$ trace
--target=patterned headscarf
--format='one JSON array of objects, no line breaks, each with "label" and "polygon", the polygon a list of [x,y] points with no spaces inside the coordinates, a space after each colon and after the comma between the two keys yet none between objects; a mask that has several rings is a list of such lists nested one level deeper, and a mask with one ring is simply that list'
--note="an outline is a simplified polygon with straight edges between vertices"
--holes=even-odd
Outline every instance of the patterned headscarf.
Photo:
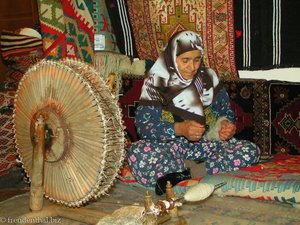
[{"label": "patterned headscarf", "polygon": [[179,117],[183,120],[194,120],[202,124],[205,124],[204,108],[210,105],[213,101],[216,94],[219,90],[221,85],[220,85],[218,77],[212,69],[203,67],[203,61],[201,65],[193,79],[189,80],[184,79],[178,69],[176,62],[176,57],[186,52],[194,50],[199,50],[203,57],[204,53],[202,38],[197,33],[190,31],[182,31],[172,36],[168,42],[164,50],[147,74],[147,78],[145,78],[140,99],[140,104],[147,105],[161,106],[166,110]]}]

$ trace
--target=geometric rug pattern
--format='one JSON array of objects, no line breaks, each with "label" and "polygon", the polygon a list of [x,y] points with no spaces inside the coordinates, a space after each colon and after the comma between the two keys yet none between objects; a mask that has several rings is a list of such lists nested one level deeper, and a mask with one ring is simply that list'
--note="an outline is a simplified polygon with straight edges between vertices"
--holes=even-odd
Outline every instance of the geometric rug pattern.
[{"label": "geometric rug pattern", "polygon": [[229,94],[231,106],[235,113],[235,123],[237,127],[237,131],[235,137],[239,139],[249,140],[257,144],[260,148],[262,152],[261,155],[266,156],[271,155],[270,143],[271,141],[270,136],[269,107],[269,98],[267,86],[267,81],[262,79],[230,79],[226,80],[226,78],[223,82],[225,88]]},{"label": "geometric rug pattern", "polygon": [[11,85],[7,85],[6,89],[0,89],[0,176],[8,173],[12,167],[16,165],[17,154],[14,142],[13,121],[13,105],[15,93],[14,89],[10,88]]},{"label": "geometric rug pattern", "polygon": [[283,153],[296,154],[300,155],[300,83],[273,82],[269,85],[270,101],[270,106],[271,116],[270,114],[271,122],[271,137],[273,141],[271,144],[271,149],[273,153],[281,154]]},{"label": "geometric rug pattern", "polygon": [[139,0],[141,1],[127,0],[129,16],[133,30],[136,47],[138,54],[141,59],[156,60],[170,37],[178,31],[185,30],[191,30],[200,34],[203,40],[205,50],[204,61],[205,65],[210,67],[215,70],[218,75],[224,77],[237,77],[238,75],[235,66],[234,36],[233,17],[233,0],[215,1],[196,0],[182,1]]},{"label": "geometric rug pattern", "polygon": [[75,1],[65,0],[66,1],[50,0],[38,0],[39,14],[39,19],[41,27],[41,32],[43,40],[43,45],[45,57],[47,59],[57,60],[67,58],[76,58],[93,65],[94,55],[93,47],[94,45],[94,27],[92,15],[93,9],[92,1],[84,0],[79,3]]}]

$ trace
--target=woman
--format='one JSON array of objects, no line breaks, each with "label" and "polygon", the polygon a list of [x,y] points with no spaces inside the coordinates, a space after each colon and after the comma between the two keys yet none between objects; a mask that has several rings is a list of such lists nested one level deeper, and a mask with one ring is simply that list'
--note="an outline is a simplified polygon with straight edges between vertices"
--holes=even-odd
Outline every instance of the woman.
[{"label": "woman", "polygon": [[128,161],[132,172],[138,182],[147,187],[156,187],[156,194],[162,194],[165,190],[166,181],[170,180],[173,185],[185,179],[190,179],[189,170],[185,167],[184,160],[205,161],[206,170],[208,174],[214,174],[236,170],[242,167],[246,167],[258,162],[260,151],[256,145],[248,141],[235,139],[236,126],[234,124],[234,113],[231,108],[228,95],[215,73],[212,69],[204,67],[203,60],[204,49],[201,37],[196,33],[189,31],[182,31],[172,36],[161,55],[149,71],[143,85],[135,120],[137,131],[142,139],[132,145],[128,152]]}]

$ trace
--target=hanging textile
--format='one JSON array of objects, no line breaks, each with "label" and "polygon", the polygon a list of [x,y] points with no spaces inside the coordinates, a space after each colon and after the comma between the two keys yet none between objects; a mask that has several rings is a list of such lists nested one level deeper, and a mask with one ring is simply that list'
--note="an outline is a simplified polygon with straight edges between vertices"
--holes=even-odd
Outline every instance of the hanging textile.
[{"label": "hanging textile", "polygon": [[106,51],[119,52],[119,48],[118,48],[116,39],[112,26],[111,21],[115,18],[110,18],[107,9],[105,2],[105,0],[93,0],[93,12],[95,36],[95,51]]},{"label": "hanging textile", "polygon": [[118,47],[121,53],[128,56],[132,58],[138,58],[138,55],[135,46],[134,36],[133,36],[131,24],[128,15],[127,7],[126,2],[125,0],[105,0],[105,1],[109,15],[111,19],[113,29],[116,36]]},{"label": "hanging textile", "polygon": [[38,3],[40,24],[43,41],[43,46],[45,58],[48,59],[58,60],[64,58],[77,58],[85,62],[92,64],[94,59],[93,43],[94,39],[94,24],[92,16],[93,6],[92,2],[88,0],[79,1],[67,0],[62,1],[58,0],[39,0]]},{"label": "hanging textile", "polygon": [[209,1],[201,0],[179,1],[141,0],[137,1],[133,0],[127,0],[128,12],[132,26],[137,48],[138,54],[141,59],[152,60],[156,60],[158,56],[170,37],[176,32],[182,30],[192,30],[198,33],[202,36],[204,42],[205,52],[204,60],[206,65],[214,69],[219,76],[226,77],[237,77],[237,73],[235,64],[233,10],[233,0],[215,1],[217,0]]},{"label": "hanging textile", "polygon": [[235,26],[236,48],[236,61],[237,69],[251,70],[290,67],[296,67],[300,66],[300,57],[299,59],[300,50],[299,46],[300,42],[300,31],[298,21],[298,11],[300,7],[300,0],[294,0],[284,1],[280,0],[243,0],[239,1],[234,1],[234,14]]}]

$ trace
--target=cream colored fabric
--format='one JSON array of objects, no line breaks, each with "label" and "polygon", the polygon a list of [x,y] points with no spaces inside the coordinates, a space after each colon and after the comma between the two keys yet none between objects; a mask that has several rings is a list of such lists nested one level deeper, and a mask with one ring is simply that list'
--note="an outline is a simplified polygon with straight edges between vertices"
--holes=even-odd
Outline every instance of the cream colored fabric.
[{"label": "cream colored fabric", "polygon": [[123,74],[144,75],[145,71],[145,61],[143,60],[136,60],[132,61],[128,56],[121,54],[110,52],[102,51],[100,52],[95,52],[95,57],[94,61],[95,61],[94,65],[96,69],[100,72],[101,77],[106,81],[108,80],[110,74],[113,73],[117,75],[115,78],[114,83],[115,81],[114,88],[114,93],[118,98],[120,88],[122,84],[122,80],[121,79]]}]

